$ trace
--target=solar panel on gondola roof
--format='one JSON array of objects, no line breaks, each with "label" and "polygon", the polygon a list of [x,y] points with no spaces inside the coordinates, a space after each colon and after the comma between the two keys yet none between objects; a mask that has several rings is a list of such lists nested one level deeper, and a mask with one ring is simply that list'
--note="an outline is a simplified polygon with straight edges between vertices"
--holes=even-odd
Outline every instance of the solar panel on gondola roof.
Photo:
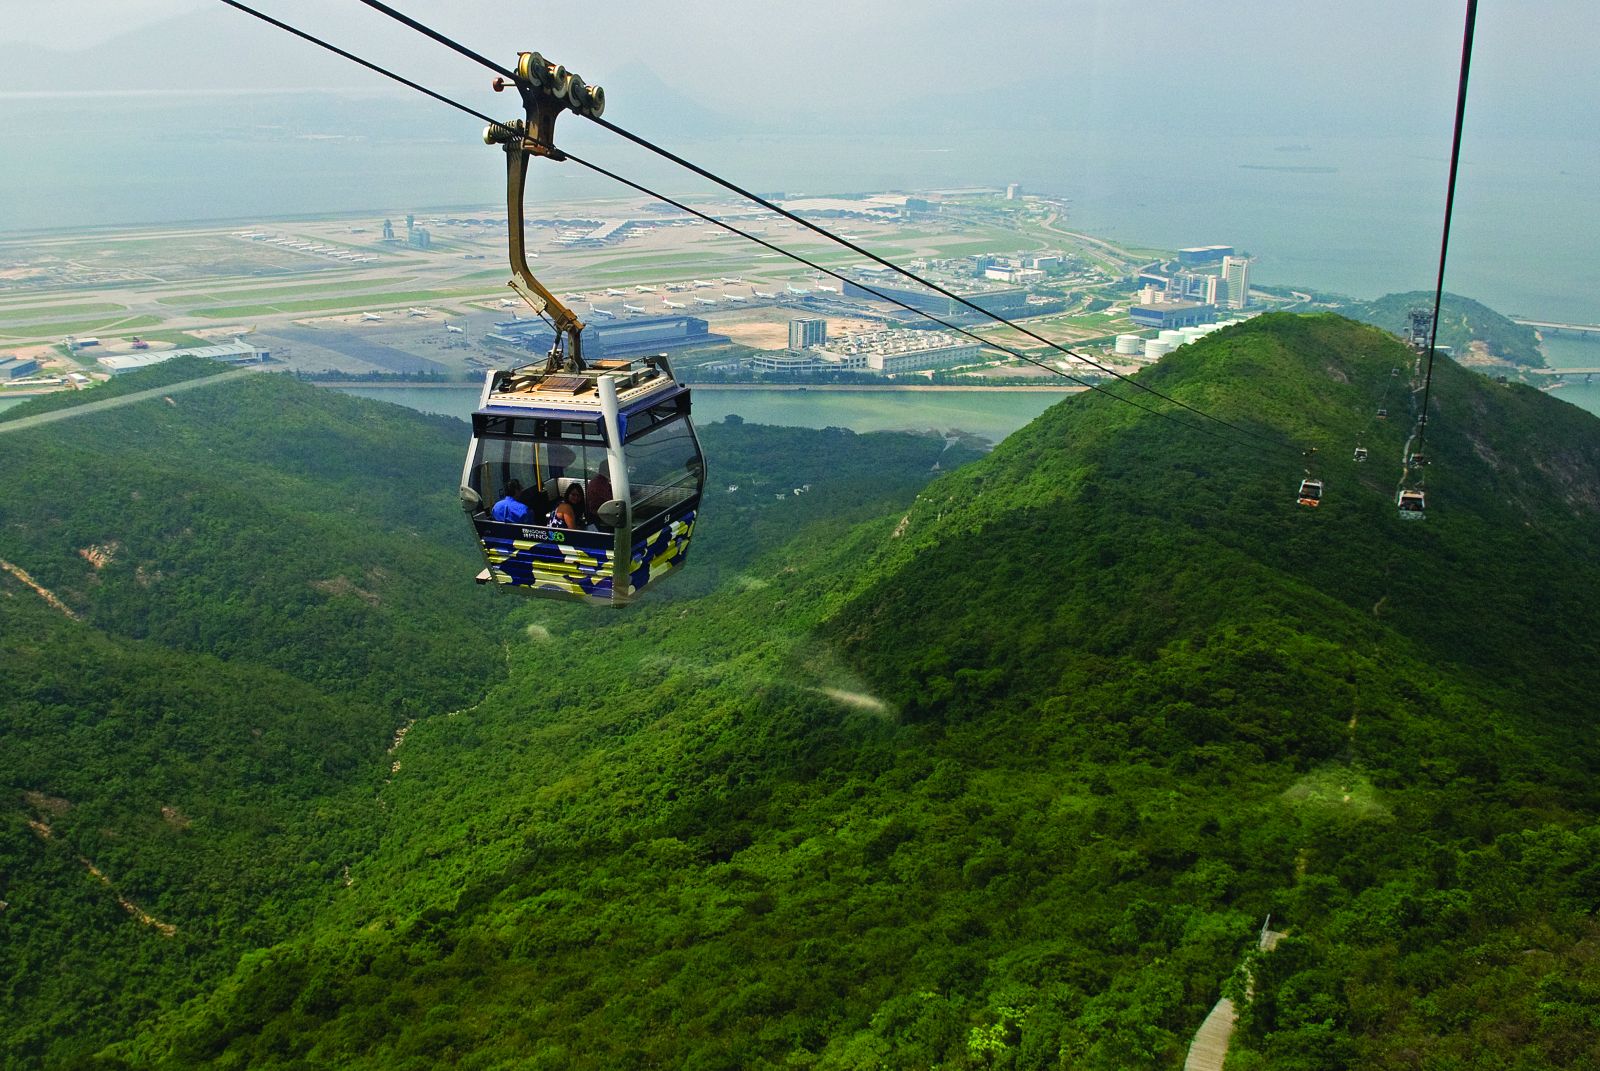
[{"label": "solar panel on gondola roof", "polygon": [[590,386],[590,381],[588,377],[580,375],[555,375],[546,377],[539,383],[537,390],[574,395],[582,392]]}]

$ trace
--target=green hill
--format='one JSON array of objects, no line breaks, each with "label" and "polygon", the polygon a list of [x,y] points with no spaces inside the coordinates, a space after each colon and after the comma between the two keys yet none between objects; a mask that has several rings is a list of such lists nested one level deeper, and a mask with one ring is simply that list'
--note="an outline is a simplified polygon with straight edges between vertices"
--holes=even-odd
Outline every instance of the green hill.
[{"label": "green hill", "polygon": [[[1600,425],[1565,403],[1439,363],[1430,428],[1429,519],[1403,525],[1392,506],[1407,423],[1400,394],[1386,424],[1373,416],[1406,352],[1381,331],[1332,317],[1265,316],[1182,349],[1145,374],[1151,383],[1260,437],[1220,439],[1091,395],[1063,402],[986,457],[932,483],[907,506],[865,522],[803,525],[699,589],[605,618],[534,604],[516,610],[505,679],[468,710],[418,720],[381,795],[387,825],[375,849],[351,868],[352,889],[291,939],[244,959],[225,983],[104,1053],[106,1067],[1177,1068],[1193,1030],[1225,987],[1243,996],[1237,969],[1267,913],[1290,938],[1255,967],[1256,993],[1237,1042],[1240,1066],[1285,1068],[1595,1066],[1600,986],[1593,692],[1600,683]],[[1328,495],[1316,511],[1294,505],[1302,448],[1316,445]],[[852,436],[845,457],[875,450]]]},{"label": "green hill", "polygon": [[[1544,367],[1545,361],[1535,329],[1520,324],[1474,300],[1452,294],[1444,294],[1437,337],[1439,346],[1449,347],[1454,354],[1463,355],[1480,346],[1485,356],[1523,367]],[[1374,324],[1397,334],[1409,331],[1408,313],[1413,309],[1432,309],[1433,295],[1429,292],[1417,291],[1387,295],[1370,302],[1355,302],[1338,309],[1341,313],[1354,319]]]},{"label": "green hill", "polygon": [[[389,834],[397,748],[413,718],[470,708],[507,669],[510,615],[523,603],[470,583],[481,563],[454,498],[466,432],[462,425],[268,376],[256,376],[82,413],[50,425],[4,433],[8,475],[0,494],[0,980],[0,1068],[84,1067],[94,1052],[223,980],[244,958],[303,934],[356,889],[354,876]],[[664,605],[737,575],[752,555],[816,526],[873,516],[910,500],[937,460],[956,464],[974,454],[925,437],[718,426],[704,431],[715,472],[746,488],[722,502],[696,538],[696,566],[651,599]],[[38,409],[77,406],[186,382],[213,370],[200,362],[173,362]],[[795,498],[787,489],[816,480],[815,493]],[[557,606],[577,628],[587,619]]]},{"label": "green hill", "polygon": [[[378,742],[355,729],[354,762],[330,770],[351,792],[274,845],[311,869],[276,930],[224,916],[213,959],[152,1000],[149,926],[78,888],[17,978],[38,990],[14,1034],[32,1046],[15,1066],[72,1066],[120,1020],[122,1040],[98,1053],[99,1067],[345,1068],[1177,1068],[1195,1028],[1224,990],[1243,996],[1241,965],[1266,915],[1291,937],[1259,963],[1233,1061],[1247,1068],[1599,1066],[1600,926],[1594,691],[1600,676],[1600,428],[1592,416],[1525,387],[1502,386],[1440,361],[1430,422],[1429,518],[1402,524],[1393,509],[1409,397],[1388,375],[1406,353],[1381,331],[1332,317],[1269,315],[1184,347],[1144,374],[1157,387],[1256,434],[1218,439],[1091,394],[1062,402],[992,453],[920,487],[942,443],[824,432],[705,429],[716,483],[813,482],[811,496],[723,495],[681,585],[616,616],[528,601],[494,627],[501,675],[462,707],[430,699],[397,749],[389,736],[407,697],[388,698]],[[223,673],[300,674],[363,694],[356,668],[262,646],[244,629],[225,660],[188,663],[224,691],[266,696],[267,684],[230,685]],[[6,852],[34,852],[38,886],[65,889],[78,863],[25,824],[73,822],[38,777],[18,788]],[[55,541],[31,534],[29,569],[111,624],[139,619],[66,565],[89,528],[65,508]],[[206,660],[180,623],[211,619],[203,599],[161,633],[127,631],[82,655],[118,682],[139,682],[138,657]],[[73,1045],[70,1011],[115,972],[145,999]],[[43,982],[80,916],[107,931],[99,981],[73,960],[74,992]],[[339,415],[346,402],[253,380],[264,396],[200,428],[279,410]],[[273,498],[343,509],[345,477],[332,469]],[[1293,504],[1303,449],[1315,445],[1326,497],[1315,512]],[[272,485],[307,455],[276,456],[240,476]],[[30,704],[77,710],[53,677],[31,686]],[[200,529],[223,533],[248,514],[225,497]],[[350,402],[361,419],[393,418],[420,441],[424,422]],[[312,785],[280,792],[282,816],[318,794]],[[60,665],[70,638],[35,661],[34,675]],[[110,851],[99,819],[74,833]],[[173,750],[205,757],[206,736]]]}]

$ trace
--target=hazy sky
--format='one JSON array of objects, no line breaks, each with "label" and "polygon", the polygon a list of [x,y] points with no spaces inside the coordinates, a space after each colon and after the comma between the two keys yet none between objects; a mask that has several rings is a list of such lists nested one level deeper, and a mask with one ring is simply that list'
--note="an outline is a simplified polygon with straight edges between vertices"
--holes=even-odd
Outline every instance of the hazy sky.
[{"label": "hazy sky", "polygon": [[[756,189],[825,192],[1018,182],[1071,200],[1073,218],[1110,236],[1164,245],[1230,242],[1262,253],[1261,275],[1365,294],[1432,284],[1466,0],[883,0],[534,2],[527,0],[395,0],[401,9],[508,66],[519,49],[539,50],[609,90],[608,116]],[[185,219],[244,219],[329,210],[492,204],[503,180],[475,137],[478,124],[212,0],[0,0],[0,231]],[[1480,9],[1452,260],[1464,289],[1520,309],[1588,309],[1600,195],[1600,74],[1589,55],[1600,34],[1600,3],[1590,0],[1487,0]],[[260,8],[500,117],[516,114],[515,99],[489,92],[490,73],[353,0],[252,0]],[[697,190],[696,181],[569,118],[557,142],[674,193]],[[536,196],[554,200],[616,195],[616,187],[564,167],[539,169]],[[94,152],[71,134],[94,125]]]},{"label": "hazy sky", "polygon": [[[1275,132],[1377,121],[1431,128],[1452,103],[1463,0],[1183,0],[1023,0],[1002,4],[933,0],[868,3],[852,0],[762,4],[742,0],[537,4],[524,0],[411,0],[402,9],[506,63],[519,47],[542,50],[599,83],[636,64],[648,67],[675,89],[721,113],[755,118],[833,111],[860,116],[918,106],[977,121],[1004,123],[1009,114],[1057,113],[1070,122],[1091,114],[1126,122],[1179,123],[1221,114],[1230,123],[1259,123]],[[373,86],[373,77],[209,0],[0,0],[1,89],[154,88],[197,90]],[[1599,83],[1588,53],[1600,34],[1600,6],[1589,0],[1519,0],[1485,4],[1480,12],[1473,101],[1480,130],[1501,125],[1587,134]],[[482,71],[352,0],[259,0],[259,7],[429,83],[486,101]]]}]

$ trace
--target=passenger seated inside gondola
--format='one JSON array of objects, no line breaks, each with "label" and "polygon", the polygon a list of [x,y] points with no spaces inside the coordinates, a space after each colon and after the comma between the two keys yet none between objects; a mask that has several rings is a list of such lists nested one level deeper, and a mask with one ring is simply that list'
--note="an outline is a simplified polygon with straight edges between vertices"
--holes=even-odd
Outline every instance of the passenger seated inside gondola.
[{"label": "passenger seated inside gondola", "polygon": [[602,505],[613,498],[614,492],[609,476],[609,461],[602,460],[597,471],[587,482],[584,488],[585,506],[590,517],[596,517]]},{"label": "passenger seated inside gondola", "polygon": [[588,526],[588,517],[585,505],[584,485],[575,480],[568,484],[563,494],[562,499],[551,513],[549,523],[553,527],[575,530],[581,530]]},{"label": "passenger seated inside gondola", "polygon": [[503,497],[494,504],[491,511],[492,518],[499,522],[516,523],[524,521],[528,518],[529,511],[527,506],[521,499],[523,489],[519,480],[512,479],[507,486]]}]

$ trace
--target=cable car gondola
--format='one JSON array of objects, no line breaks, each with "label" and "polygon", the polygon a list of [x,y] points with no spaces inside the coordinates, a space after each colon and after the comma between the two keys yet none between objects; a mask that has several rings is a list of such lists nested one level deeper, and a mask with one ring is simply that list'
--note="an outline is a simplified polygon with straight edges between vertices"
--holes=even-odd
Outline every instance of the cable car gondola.
[{"label": "cable car gondola", "polygon": [[1297,501],[1299,506],[1314,508],[1318,507],[1323,494],[1323,481],[1308,478],[1301,481],[1298,493]]},{"label": "cable car gondola", "polygon": [[599,116],[604,94],[533,53],[521,53],[513,84],[522,97],[528,119],[489,127],[484,140],[506,147],[510,286],[555,328],[552,348],[542,364],[488,372],[476,412],[460,492],[487,564],[477,579],[537,595],[620,606],[685,561],[704,486],[705,463],[690,417],[690,389],[677,381],[665,355],[586,362],[582,350],[584,324],[531,274],[524,249],[523,200],[528,156],[561,157],[552,142],[554,121],[563,109]]},{"label": "cable car gondola", "polygon": [[1368,448],[1362,446],[1358,446],[1354,448],[1353,462],[1363,463],[1367,461],[1369,453]]},{"label": "cable car gondola", "polygon": [[1412,489],[1400,490],[1397,496],[1398,515],[1401,520],[1418,521],[1425,519],[1425,496],[1423,491]]}]

